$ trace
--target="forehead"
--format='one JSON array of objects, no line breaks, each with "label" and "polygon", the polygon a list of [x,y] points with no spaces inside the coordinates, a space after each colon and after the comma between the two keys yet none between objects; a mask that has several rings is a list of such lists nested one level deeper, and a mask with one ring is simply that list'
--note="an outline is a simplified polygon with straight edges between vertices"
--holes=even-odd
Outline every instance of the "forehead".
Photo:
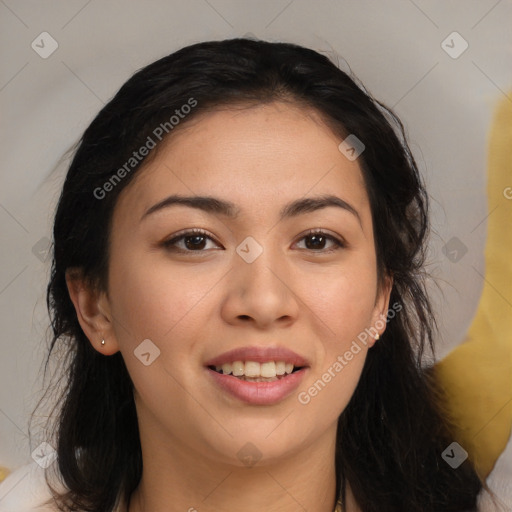
[{"label": "forehead", "polygon": [[368,201],[361,169],[357,161],[349,161],[338,149],[341,139],[328,127],[314,110],[283,102],[274,102],[269,104],[230,106],[199,114],[162,142],[155,156],[126,188],[120,196],[118,206],[141,214],[154,203],[172,193],[188,195],[212,195],[223,198],[240,205],[240,211],[278,208],[284,202],[304,196],[331,193],[341,195],[360,209],[364,209]]}]

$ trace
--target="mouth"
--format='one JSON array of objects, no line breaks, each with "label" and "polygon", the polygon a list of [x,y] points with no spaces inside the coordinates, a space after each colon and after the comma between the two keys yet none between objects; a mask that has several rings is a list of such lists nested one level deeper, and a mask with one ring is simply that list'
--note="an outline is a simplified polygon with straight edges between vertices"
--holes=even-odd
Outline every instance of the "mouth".
[{"label": "mouth", "polygon": [[218,355],[212,359],[208,360],[203,363],[211,383],[218,390],[224,391],[226,395],[250,405],[273,405],[281,402],[291,395],[306,378],[311,364],[309,360],[284,346],[263,347],[254,345],[236,348]]},{"label": "mouth", "polygon": [[277,404],[289,397],[299,387],[306,377],[309,367],[305,366],[295,366],[291,363],[276,362],[259,363],[252,361],[235,361],[231,363],[226,363],[220,366],[216,365],[209,365],[204,368],[216,389],[222,391],[228,396],[250,405],[257,406],[265,405],[269,406]]}]

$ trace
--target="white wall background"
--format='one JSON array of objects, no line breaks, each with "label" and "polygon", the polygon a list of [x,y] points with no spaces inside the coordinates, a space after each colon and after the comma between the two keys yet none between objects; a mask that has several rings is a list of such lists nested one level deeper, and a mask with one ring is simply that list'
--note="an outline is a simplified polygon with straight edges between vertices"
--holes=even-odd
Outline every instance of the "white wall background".
[{"label": "white wall background", "polygon": [[[486,140],[494,104],[512,88],[512,2],[508,0],[386,0],[318,0],[154,0],[145,2],[112,0],[80,0],[54,1],[0,0],[0,102],[1,106],[0,199],[0,314],[1,336],[0,377],[0,464],[15,468],[29,461],[28,419],[42,386],[40,371],[46,348],[45,288],[48,275],[48,261],[44,261],[45,238],[51,238],[51,218],[66,165],[56,168],[61,155],[75,142],[100,108],[137,69],[187,44],[204,40],[236,37],[251,33],[258,38],[294,42],[344,58],[373,95],[395,109],[406,126],[415,155],[427,180],[432,201],[433,236],[428,266],[440,287],[434,294],[441,331],[438,341],[438,357],[444,356],[463,339],[477,306],[483,283],[486,224]],[[444,40],[456,30],[470,46],[455,59],[441,47]],[[456,236],[468,249],[458,262],[451,262],[442,252],[443,245]],[[33,41],[41,47],[41,32],[48,32],[58,44],[57,50],[44,60],[31,46]],[[448,38],[452,53],[461,52],[463,41]],[[44,49],[51,48],[46,35]]]}]

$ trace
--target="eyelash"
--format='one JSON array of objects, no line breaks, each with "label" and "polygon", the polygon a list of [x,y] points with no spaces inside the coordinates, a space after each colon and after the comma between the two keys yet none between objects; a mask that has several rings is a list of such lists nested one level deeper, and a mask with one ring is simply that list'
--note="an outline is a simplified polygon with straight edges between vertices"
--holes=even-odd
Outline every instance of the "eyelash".
[{"label": "eyelash", "polygon": [[[162,245],[169,250],[173,250],[184,253],[199,253],[206,252],[206,250],[197,250],[197,251],[186,249],[177,248],[176,244],[186,238],[201,235],[211,240],[218,245],[212,237],[205,231],[199,228],[194,228],[178,235],[169,240],[165,241]],[[320,229],[311,229],[299,239],[301,240],[311,236],[318,235],[322,236],[336,244],[331,249],[323,250],[308,249],[314,253],[325,254],[334,252],[346,247],[346,242]]]}]

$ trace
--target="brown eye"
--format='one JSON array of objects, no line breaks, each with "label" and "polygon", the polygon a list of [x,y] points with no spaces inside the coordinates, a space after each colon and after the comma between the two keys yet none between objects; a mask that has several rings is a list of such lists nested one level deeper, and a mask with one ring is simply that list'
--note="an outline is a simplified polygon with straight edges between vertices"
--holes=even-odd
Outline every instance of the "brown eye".
[{"label": "brown eye", "polygon": [[210,236],[207,235],[205,231],[198,229],[185,232],[163,243],[163,246],[170,250],[175,250],[185,252],[206,252],[204,249],[206,248],[208,241],[212,241],[217,245]]},{"label": "brown eye", "polygon": [[204,249],[206,242],[206,237],[203,235],[195,235],[193,236],[188,236],[182,237],[184,241],[184,245],[188,248],[187,249],[193,250],[200,249]]},{"label": "brown eye", "polygon": [[[341,248],[345,247],[345,245],[342,241],[337,238],[322,231],[312,231],[300,239],[302,240],[306,240],[305,245],[305,250],[311,250],[317,252],[330,252],[338,250]],[[326,245],[331,241],[331,247],[326,250]]]}]

